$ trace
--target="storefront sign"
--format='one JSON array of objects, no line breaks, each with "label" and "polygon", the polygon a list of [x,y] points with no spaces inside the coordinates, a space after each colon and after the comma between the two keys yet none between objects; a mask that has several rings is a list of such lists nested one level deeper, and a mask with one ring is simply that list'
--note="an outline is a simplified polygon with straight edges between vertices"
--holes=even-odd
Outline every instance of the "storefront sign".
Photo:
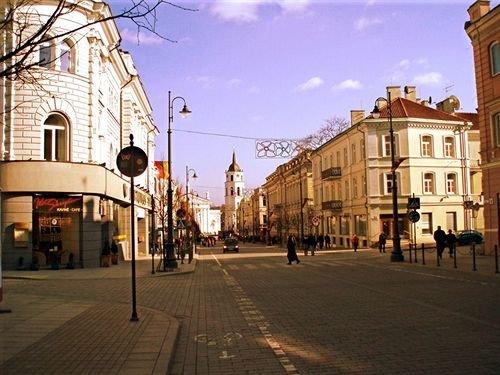
[{"label": "storefront sign", "polygon": [[34,204],[35,211],[36,210],[47,212],[56,212],[79,213],[82,211],[82,197],[71,197],[59,198],[35,197]]},{"label": "storefront sign", "polygon": [[129,146],[122,149],[117,156],[116,162],[117,166],[121,173],[122,173],[128,177],[136,177],[142,174],[147,169],[148,163],[148,159],[146,154],[141,148],[134,146]]}]

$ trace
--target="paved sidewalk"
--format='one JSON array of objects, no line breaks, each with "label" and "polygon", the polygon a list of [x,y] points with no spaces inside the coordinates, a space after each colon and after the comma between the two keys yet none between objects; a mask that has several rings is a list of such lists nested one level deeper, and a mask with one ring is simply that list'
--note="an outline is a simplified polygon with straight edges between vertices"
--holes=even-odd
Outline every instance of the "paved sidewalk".
[{"label": "paved sidewalk", "polygon": [[[80,300],[73,298],[38,296],[34,294],[8,293],[4,297],[3,307],[11,309],[12,313],[0,314],[0,374],[9,374],[166,374],[169,367],[180,328],[178,320],[165,312],[142,306],[137,307],[139,322],[131,322],[131,305],[123,303],[112,303],[95,300]],[[123,262],[109,268],[64,270],[18,271],[4,271],[4,278],[17,279],[19,283],[24,279],[47,281],[117,279],[131,278],[131,262]],[[196,260],[189,264],[179,264],[179,268],[173,271],[151,274],[151,259],[136,261],[137,277],[152,279],[194,272]]]}]

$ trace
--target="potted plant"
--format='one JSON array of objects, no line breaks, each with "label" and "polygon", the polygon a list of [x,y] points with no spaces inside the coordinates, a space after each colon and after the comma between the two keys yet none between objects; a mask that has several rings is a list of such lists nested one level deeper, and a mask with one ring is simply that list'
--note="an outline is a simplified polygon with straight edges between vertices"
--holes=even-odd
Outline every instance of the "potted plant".
[{"label": "potted plant", "polygon": [[106,241],[104,244],[102,251],[101,262],[101,266],[104,267],[109,267],[110,265],[110,247],[108,242]]},{"label": "potted plant", "polygon": [[114,239],[111,245],[111,260],[113,265],[117,265],[118,263],[118,246]]}]

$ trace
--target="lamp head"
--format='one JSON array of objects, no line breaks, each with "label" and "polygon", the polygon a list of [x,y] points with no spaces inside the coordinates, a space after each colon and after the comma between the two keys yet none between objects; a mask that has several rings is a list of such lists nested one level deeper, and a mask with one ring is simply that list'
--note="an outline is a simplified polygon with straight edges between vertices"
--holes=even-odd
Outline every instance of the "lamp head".
[{"label": "lamp head", "polygon": [[195,179],[199,178],[198,177],[195,171],[192,177]]},{"label": "lamp head", "polygon": [[181,111],[179,112],[182,117],[185,118],[186,118],[192,113],[188,108],[186,104],[185,103]]},{"label": "lamp head", "polygon": [[374,119],[378,119],[380,116],[380,111],[377,105],[375,105],[371,113],[371,114]]}]

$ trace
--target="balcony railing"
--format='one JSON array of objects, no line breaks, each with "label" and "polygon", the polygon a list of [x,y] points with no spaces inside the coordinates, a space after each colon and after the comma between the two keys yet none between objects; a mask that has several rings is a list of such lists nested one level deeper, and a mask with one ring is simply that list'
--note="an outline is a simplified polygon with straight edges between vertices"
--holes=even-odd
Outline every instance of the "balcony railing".
[{"label": "balcony railing", "polygon": [[342,208],[342,201],[340,200],[332,200],[330,201],[322,202],[322,209],[325,210],[341,210]]},{"label": "balcony railing", "polygon": [[324,180],[336,178],[340,178],[341,176],[341,168],[339,167],[332,167],[322,171],[322,179]]}]

